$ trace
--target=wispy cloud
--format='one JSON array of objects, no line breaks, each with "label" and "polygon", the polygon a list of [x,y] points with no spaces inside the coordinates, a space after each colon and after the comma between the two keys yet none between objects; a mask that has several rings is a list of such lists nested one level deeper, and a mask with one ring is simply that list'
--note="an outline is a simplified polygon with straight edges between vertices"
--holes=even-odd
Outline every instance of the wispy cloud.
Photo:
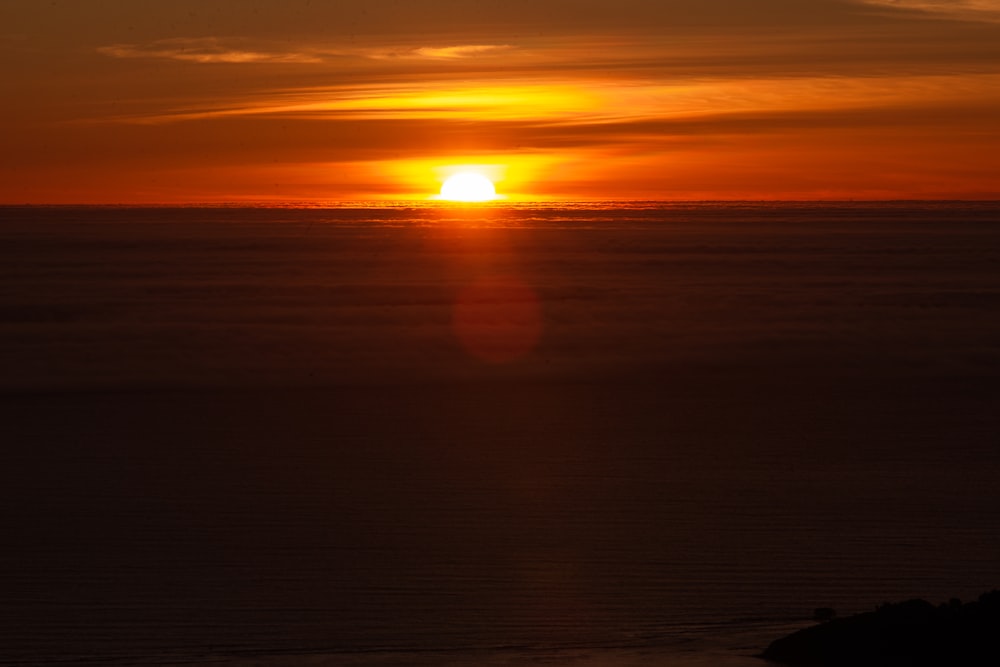
[{"label": "wispy cloud", "polygon": [[174,122],[239,116],[344,119],[382,119],[497,120],[530,119],[554,122],[561,118],[608,114],[608,105],[605,99],[610,93],[606,84],[598,91],[596,83],[589,87],[549,79],[543,80],[510,80],[498,85],[486,81],[457,86],[441,82],[438,86],[405,82],[370,85],[341,85],[269,91],[257,97],[241,99],[228,98],[195,106],[184,106],[168,110],[159,108],[155,113],[113,118],[109,120],[142,124]]},{"label": "wispy cloud", "polygon": [[624,120],[696,118],[708,114],[757,113],[767,111],[825,111],[876,108],[903,102],[934,105],[957,95],[965,99],[995,99],[999,74],[982,74],[974,77],[951,75],[921,75],[849,79],[828,77],[716,78],[665,83],[654,80],[609,81],[596,78],[568,81],[552,78],[508,79],[500,83],[470,80],[459,86],[445,82],[398,82],[378,84],[352,84],[271,90],[241,99],[230,97],[141,114],[108,118],[116,122],[154,124],[237,117],[349,120],[431,119],[441,121],[527,121],[548,126],[619,122]]},{"label": "wispy cloud", "polygon": [[863,4],[899,10],[907,10],[922,13],[966,20],[996,22],[1000,22],[1000,0],[855,0]]},{"label": "wispy cloud", "polygon": [[511,49],[511,45],[461,45],[459,46],[437,47],[422,47],[410,50],[406,55],[412,57],[435,59],[457,59],[468,58],[486,55],[493,55]]},{"label": "wispy cloud", "polygon": [[238,40],[225,40],[213,37],[203,38],[178,38],[158,40],[147,44],[118,44],[100,47],[98,51],[105,55],[118,58],[135,58],[164,59],[200,63],[319,63],[323,59],[315,53],[296,51],[264,50],[243,44]]},{"label": "wispy cloud", "polygon": [[117,44],[99,47],[98,51],[106,56],[131,59],[160,59],[209,64],[218,63],[322,63],[334,58],[351,57],[378,60],[456,60],[477,58],[494,55],[515,48],[510,45],[475,44],[471,45],[346,48],[333,48],[312,46],[291,50],[277,48],[269,44],[253,44],[248,40],[201,37],[163,39],[144,44]]}]

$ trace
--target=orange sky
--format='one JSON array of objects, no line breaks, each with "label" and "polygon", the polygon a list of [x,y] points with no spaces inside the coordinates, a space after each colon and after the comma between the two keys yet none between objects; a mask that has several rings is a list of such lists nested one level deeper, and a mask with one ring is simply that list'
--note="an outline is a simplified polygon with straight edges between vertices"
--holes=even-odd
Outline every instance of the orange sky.
[{"label": "orange sky", "polygon": [[0,73],[5,89],[0,115],[0,203],[157,203],[428,198],[455,165],[474,165],[496,177],[498,189],[512,199],[1000,198],[1000,0],[514,0],[473,2],[454,0],[173,0],[161,3],[120,0],[6,0],[0,7]]}]

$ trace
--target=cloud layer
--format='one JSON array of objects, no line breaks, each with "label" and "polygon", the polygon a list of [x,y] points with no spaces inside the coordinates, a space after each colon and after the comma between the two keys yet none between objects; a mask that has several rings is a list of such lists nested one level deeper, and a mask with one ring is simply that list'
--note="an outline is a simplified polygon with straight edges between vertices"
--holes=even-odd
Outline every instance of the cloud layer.
[{"label": "cloud layer", "polygon": [[899,10],[906,10],[919,12],[964,20],[996,22],[1000,20],[1000,1],[996,0],[858,0],[865,4]]},{"label": "cloud layer", "polygon": [[158,40],[145,44],[117,44],[99,47],[97,51],[103,55],[119,58],[138,58],[161,59],[200,63],[319,63],[322,59],[315,54],[304,52],[263,50],[239,44],[239,40],[225,40],[213,37],[201,38],[174,38]]},{"label": "cloud layer", "polygon": [[494,55],[512,49],[510,45],[474,44],[449,46],[324,48],[316,46],[294,49],[283,49],[269,43],[245,38],[201,37],[195,38],[179,37],[157,40],[143,44],[115,44],[98,47],[96,52],[109,57],[128,59],[157,59],[209,64],[255,64],[259,63],[306,64],[330,63],[345,58],[363,58],[379,60],[396,59],[459,60]]},{"label": "cloud layer", "polygon": [[133,3],[108,0],[101,12],[57,0],[58,14],[12,0],[0,13],[20,38],[0,40],[0,70],[9,94],[0,114],[5,145],[0,155],[0,201],[121,201],[171,201],[329,197],[424,196],[436,190],[435,171],[454,164],[507,165],[505,188],[570,197],[683,197],[993,196],[1000,178],[1000,142],[996,129],[1000,68],[999,1],[877,0],[675,0],[510,0],[501,4],[435,0],[417,4],[373,0],[363,3],[256,2],[251,12],[243,2],[176,0],[138,11]]}]

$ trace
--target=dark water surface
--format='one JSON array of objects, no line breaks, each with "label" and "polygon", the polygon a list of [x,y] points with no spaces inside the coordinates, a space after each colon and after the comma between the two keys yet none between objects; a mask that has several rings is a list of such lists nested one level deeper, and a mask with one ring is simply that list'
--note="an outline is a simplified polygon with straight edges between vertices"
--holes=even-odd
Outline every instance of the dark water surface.
[{"label": "dark water surface", "polygon": [[0,662],[395,665],[749,665],[769,640],[808,622],[816,606],[859,612],[888,599],[970,597],[1000,585],[1000,212],[998,204],[747,205],[278,209],[0,208]]}]

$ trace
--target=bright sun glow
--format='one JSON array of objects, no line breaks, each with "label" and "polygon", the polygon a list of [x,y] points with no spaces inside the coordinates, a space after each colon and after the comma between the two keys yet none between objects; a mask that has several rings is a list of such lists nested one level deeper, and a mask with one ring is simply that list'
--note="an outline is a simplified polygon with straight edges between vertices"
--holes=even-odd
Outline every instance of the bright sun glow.
[{"label": "bright sun glow", "polygon": [[441,185],[440,198],[446,200],[462,202],[484,202],[498,198],[493,182],[481,173],[469,171],[462,171],[451,176]]}]

